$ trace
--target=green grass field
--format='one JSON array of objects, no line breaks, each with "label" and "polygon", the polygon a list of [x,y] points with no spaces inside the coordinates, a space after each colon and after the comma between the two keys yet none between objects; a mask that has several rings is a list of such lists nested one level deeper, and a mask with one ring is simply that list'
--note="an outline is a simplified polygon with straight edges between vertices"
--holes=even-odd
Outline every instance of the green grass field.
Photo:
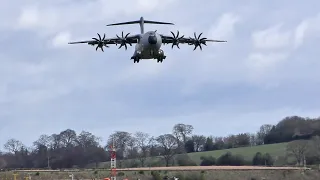
[{"label": "green grass field", "polygon": [[241,155],[247,160],[252,160],[252,159],[257,152],[265,153],[269,153],[272,157],[276,159],[280,156],[285,156],[286,147],[287,143],[281,143],[277,144],[263,145],[258,146],[248,147],[237,148],[221,150],[204,152],[190,153],[188,154],[191,159],[199,164],[200,162],[200,157],[203,156],[212,156],[216,158],[220,158],[219,157],[227,152],[230,152],[235,155]]},{"label": "green grass field", "polygon": [[[279,143],[277,144],[263,145],[250,147],[246,147],[236,148],[221,150],[202,152],[191,153],[187,153],[191,160],[195,162],[199,165],[201,161],[200,158],[202,156],[212,156],[216,158],[218,158],[222,155],[227,152],[230,152],[235,155],[242,155],[245,159],[251,161],[254,156],[257,152],[265,153],[269,153],[273,158],[275,161],[275,165],[284,165],[283,158],[285,155],[286,147],[287,143]],[[163,162],[159,162],[159,157],[151,157],[146,160],[146,166],[156,166],[158,163],[158,166],[164,166]],[[128,167],[133,163],[137,161],[138,160],[124,160],[119,162],[119,159],[118,161],[118,165],[120,162],[122,167]],[[103,162],[99,164],[99,167],[104,168],[110,167],[109,166],[109,162]]]},{"label": "green grass field", "polygon": [[[302,170],[225,170],[203,171],[154,171],[153,176],[151,171],[126,172],[118,173],[117,179],[123,180],[124,178],[128,178],[128,180],[135,180],[139,178],[141,180],[151,180],[149,179],[162,180],[165,176],[174,177],[172,176],[179,177],[179,180],[319,180],[320,175],[320,171],[316,170],[300,171]],[[18,173],[17,180],[21,180],[25,179],[30,175],[32,180],[67,180],[72,178],[69,175],[73,174],[75,180],[94,180],[101,180],[107,177],[110,177],[110,171],[81,171],[79,172],[41,172],[37,174],[35,173]],[[0,172],[0,180],[13,180],[13,172]]]}]

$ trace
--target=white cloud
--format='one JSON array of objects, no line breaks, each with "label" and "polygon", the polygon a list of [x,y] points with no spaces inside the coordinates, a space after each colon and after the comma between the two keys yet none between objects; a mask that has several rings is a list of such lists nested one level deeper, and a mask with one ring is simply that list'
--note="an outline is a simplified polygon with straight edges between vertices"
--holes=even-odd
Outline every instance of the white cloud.
[{"label": "white cloud", "polygon": [[226,39],[234,35],[235,29],[235,25],[240,22],[241,18],[237,15],[233,13],[226,13],[221,16],[220,16],[218,20],[214,25],[210,27],[209,32],[209,36],[213,38],[217,38]]},{"label": "white cloud", "polygon": [[52,43],[53,47],[66,47],[68,44],[68,42],[71,42],[71,34],[68,32],[61,32],[59,33],[53,38]]},{"label": "white cloud", "polygon": [[318,36],[320,29],[320,13],[313,17],[306,18],[296,25],[297,26],[290,29],[284,30],[284,23],[277,24],[270,27],[264,30],[256,31],[252,34],[252,40],[254,48],[259,49],[273,50],[278,49],[285,49],[289,50],[295,49],[301,46],[306,38],[309,36]]},{"label": "white cloud", "polygon": [[261,49],[276,49],[288,47],[290,44],[291,39],[292,35],[290,31],[283,32],[281,29],[283,26],[283,24],[277,24],[267,29],[255,32],[252,35],[252,39],[254,47],[254,48]]},{"label": "white cloud", "polygon": [[288,54],[286,53],[279,53],[271,52],[269,53],[254,53],[250,54],[247,60],[247,66],[258,72],[263,72],[269,68],[271,68],[277,65],[282,62],[288,58]]},{"label": "white cloud", "polygon": [[297,48],[301,46],[306,38],[309,36],[316,36],[320,37],[318,34],[320,33],[320,13],[318,13],[315,17],[309,18],[304,19],[297,27],[295,30],[294,35],[294,47]]},{"label": "white cloud", "polygon": [[[141,15],[129,20],[136,20],[143,14],[153,12],[156,8],[159,12],[172,3],[176,2],[176,0],[172,0],[156,1],[148,2],[150,1],[141,0],[131,1],[133,0],[115,1],[97,0],[95,1],[83,1],[77,4],[73,3],[61,2],[58,3],[45,1],[36,3],[32,5],[28,5],[21,8],[21,12],[17,19],[18,25],[15,29],[27,29],[35,31],[42,35],[49,35],[53,33],[56,33],[64,29],[74,29],[81,24],[82,25],[87,26],[93,23],[105,22],[116,19],[123,16],[140,14]],[[131,8],[123,8],[123,4]],[[101,28],[105,27],[102,23]]]},{"label": "white cloud", "polygon": [[21,13],[18,19],[18,23],[16,29],[20,29],[18,28],[24,29],[40,31],[46,30],[50,30],[51,32],[57,27],[59,27],[59,22],[63,23],[62,22],[60,17],[59,19],[59,12],[58,12],[53,9],[43,9],[40,5],[40,7],[36,5],[30,5],[32,6],[27,6],[23,8]]},{"label": "white cloud", "polygon": [[22,27],[23,28],[28,28],[36,26],[39,22],[39,13],[37,8],[35,7],[28,7],[24,9],[23,10],[18,20],[18,26]]},{"label": "white cloud", "polygon": [[[221,15],[218,19],[209,29],[207,38],[212,39],[226,40],[230,42],[225,43],[227,44],[221,43],[207,43],[209,47],[203,46],[204,51],[197,51],[195,57],[200,56],[204,59],[198,60],[194,65],[194,62],[190,62],[188,69],[192,69],[192,73],[190,73],[185,77],[185,85],[182,89],[181,93],[187,95],[191,95],[197,91],[203,85],[208,83],[221,82],[222,78],[218,77],[217,78],[217,74],[223,74],[228,72],[234,67],[224,64],[229,63],[218,58],[222,58],[218,56],[213,52],[210,52],[212,47],[217,47],[221,46],[227,48],[229,44],[233,37],[236,30],[236,25],[241,22],[241,17],[233,13],[228,12]],[[181,63],[185,63],[178,60],[177,68],[179,68]],[[228,78],[224,77],[223,81],[226,82]]]},{"label": "white cloud", "polygon": [[305,34],[308,28],[308,23],[305,21],[304,21],[300,23],[297,27],[295,31],[295,39],[294,37],[295,42],[294,43],[294,47],[296,48],[300,47],[303,43],[305,36]]}]

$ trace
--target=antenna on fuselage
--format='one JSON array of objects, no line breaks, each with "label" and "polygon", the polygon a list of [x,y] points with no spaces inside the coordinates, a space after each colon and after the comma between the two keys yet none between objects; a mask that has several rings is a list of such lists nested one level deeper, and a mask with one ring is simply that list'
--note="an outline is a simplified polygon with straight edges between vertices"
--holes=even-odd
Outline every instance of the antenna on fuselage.
[{"label": "antenna on fuselage", "polygon": [[106,25],[107,26],[124,25],[131,24],[139,24],[140,26],[141,35],[142,34],[144,34],[144,24],[158,24],[171,25],[175,25],[172,23],[166,22],[154,21],[148,20],[144,20],[143,16],[142,18],[141,16],[140,20],[134,21],[123,22],[119,23],[115,23]]}]

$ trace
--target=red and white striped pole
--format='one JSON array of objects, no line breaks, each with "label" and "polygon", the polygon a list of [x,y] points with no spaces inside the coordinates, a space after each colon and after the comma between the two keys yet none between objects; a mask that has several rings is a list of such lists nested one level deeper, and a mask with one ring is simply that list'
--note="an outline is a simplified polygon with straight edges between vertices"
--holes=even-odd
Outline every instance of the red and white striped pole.
[{"label": "red and white striped pole", "polygon": [[111,151],[110,149],[111,153],[111,164],[110,162],[111,166],[111,180],[116,180],[116,174],[117,176],[116,169],[116,152],[115,143],[113,139],[113,144],[111,146]]}]

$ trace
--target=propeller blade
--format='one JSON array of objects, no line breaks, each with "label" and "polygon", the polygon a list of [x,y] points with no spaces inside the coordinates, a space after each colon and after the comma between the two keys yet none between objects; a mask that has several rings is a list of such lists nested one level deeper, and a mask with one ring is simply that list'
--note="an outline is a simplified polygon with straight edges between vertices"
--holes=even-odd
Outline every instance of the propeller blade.
[{"label": "propeller blade", "polygon": [[206,40],[208,38],[201,38],[200,41]]},{"label": "propeller blade", "polygon": [[179,31],[177,29],[177,37],[179,37]]},{"label": "propeller blade", "polygon": [[96,48],[96,52],[98,50],[99,46],[97,46]]},{"label": "propeller blade", "polygon": [[101,41],[101,37],[99,33],[97,33],[100,41]]},{"label": "propeller blade", "polygon": [[126,39],[130,33],[127,33],[125,37]]},{"label": "propeller blade", "polygon": [[103,40],[104,42],[106,35],[106,34],[104,33]]},{"label": "propeller blade", "polygon": [[200,50],[202,51],[202,47],[203,46],[199,45]]},{"label": "propeller blade", "polygon": [[197,44],[194,49],[193,50],[193,51],[196,50],[197,46]]},{"label": "propeller blade", "polygon": [[171,31],[170,31],[174,38],[175,38],[175,34]]},{"label": "propeller blade", "polygon": [[200,33],[197,39],[199,39],[203,33]]}]

